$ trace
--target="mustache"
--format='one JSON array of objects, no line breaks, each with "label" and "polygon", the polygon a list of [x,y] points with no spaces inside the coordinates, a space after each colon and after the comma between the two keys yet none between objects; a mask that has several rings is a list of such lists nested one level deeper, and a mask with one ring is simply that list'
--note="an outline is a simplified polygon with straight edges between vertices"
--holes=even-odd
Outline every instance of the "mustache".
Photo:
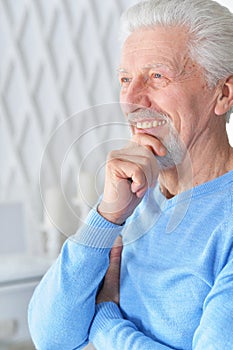
[{"label": "mustache", "polygon": [[164,113],[148,109],[141,109],[134,112],[128,114],[127,118],[129,123],[133,124],[139,121],[142,121],[148,119],[152,119],[164,121],[168,122],[170,119],[168,115]]}]

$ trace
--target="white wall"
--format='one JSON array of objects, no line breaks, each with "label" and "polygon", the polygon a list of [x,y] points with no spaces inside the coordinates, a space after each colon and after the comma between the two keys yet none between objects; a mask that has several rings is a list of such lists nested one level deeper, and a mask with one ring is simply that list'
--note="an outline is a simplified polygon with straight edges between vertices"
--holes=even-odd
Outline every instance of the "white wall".
[{"label": "white wall", "polygon": [[[119,101],[115,70],[118,62],[119,50],[117,35],[120,14],[128,5],[138,2],[133,0],[106,0],[103,7],[99,0],[41,0],[37,1],[27,0],[0,0],[0,151],[0,201],[11,200],[23,200],[27,206],[27,218],[29,222],[29,249],[40,250],[40,235],[43,212],[39,182],[42,155],[56,127],[70,116],[91,106]],[[69,191],[73,191],[76,185],[77,170],[80,165],[82,151],[87,157],[87,151],[79,145],[67,156],[63,180],[69,187]],[[74,127],[84,131],[92,117],[97,124],[108,119],[106,114],[109,113],[109,120],[113,121],[117,119],[114,114],[119,112],[113,108],[114,112],[110,114],[107,107],[86,115],[81,113]],[[56,161],[60,154],[59,148],[49,145],[48,157],[43,177],[50,185],[58,182]],[[88,150],[100,141],[100,137],[110,140],[116,136],[104,127],[84,136]],[[65,131],[64,141],[74,138],[72,122]],[[218,1],[233,10],[232,0]],[[229,127],[229,134],[233,143],[233,119]],[[96,149],[100,153],[109,146],[102,143],[101,147]]]},{"label": "white wall", "polygon": [[[40,228],[43,213],[39,183],[39,174],[41,166],[41,158],[48,142],[57,126],[73,114],[95,105],[118,101],[118,85],[115,78],[119,52],[117,32],[120,13],[133,1],[127,0],[109,0],[104,2],[104,6],[97,0],[72,0],[68,1],[58,0],[41,0],[37,1],[29,0],[0,0],[0,143],[0,201],[9,201],[22,200],[27,206],[27,218],[29,222],[29,249],[40,249]],[[59,148],[49,150],[46,172],[44,175],[50,184],[57,183],[57,173],[56,162],[59,156]],[[74,187],[76,186],[77,169],[79,162],[78,150],[66,167],[65,182]],[[75,127],[85,130],[85,123],[89,122],[80,116],[80,124]],[[98,135],[91,134],[92,141],[97,143],[99,139]],[[66,139],[70,137],[71,130],[67,130]],[[90,141],[86,136],[86,145]],[[100,117],[95,116],[97,122]]]},{"label": "white wall", "polygon": [[228,7],[232,12],[233,9],[233,5],[232,0],[217,0],[217,2],[224,6]]}]

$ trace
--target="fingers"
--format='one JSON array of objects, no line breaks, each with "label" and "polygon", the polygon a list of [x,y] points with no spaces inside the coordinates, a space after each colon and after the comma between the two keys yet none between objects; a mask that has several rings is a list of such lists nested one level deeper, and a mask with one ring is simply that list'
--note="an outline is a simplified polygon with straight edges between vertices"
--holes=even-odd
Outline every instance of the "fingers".
[{"label": "fingers", "polygon": [[[144,175],[140,174],[140,180],[137,175],[138,181],[136,181],[136,175],[131,188],[133,193],[136,193],[139,198],[143,196],[145,192],[143,189],[145,189],[145,186],[150,187],[154,187],[157,180],[158,174],[158,168],[157,163],[153,156],[165,156],[167,152],[165,147],[160,140],[149,134],[142,133],[140,134],[134,134],[127,148],[131,150],[128,156],[128,160],[134,161],[137,164],[141,166],[141,170],[143,171]],[[133,151],[136,154],[141,155],[141,159],[137,158],[133,159],[132,155]],[[136,150],[134,148],[138,146],[142,146]],[[145,149],[149,151],[150,152],[145,152]]]},{"label": "fingers", "polygon": [[161,156],[165,156],[167,151],[165,147],[160,140],[156,139],[155,137],[148,134],[144,134],[142,133],[140,134],[134,134],[132,137],[132,141],[135,142],[140,145],[145,147],[156,155]]},{"label": "fingers", "polygon": [[[131,187],[131,191],[136,194],[139,199],[146,191],[150,187],[154,187],[158,176],[158,166],[157,161],[150,145],[153,142],[148,142],[146,146],[140,144],[134,141],[127,146],[127,147],[120,150],[114,151],[110,153],[108,159],[107,166],[112,174],[114,174],[115,178],[122,179],[132,179]],[[157,147],[158,149],[158,153],[163,154],[161,153],[165,151],[159,143],[158,146],[153,146],[154,152]],[[162,152],[159,150],[162,149]]]},{"label": "fingers", "polygon": [[103,197],[98,207],[98,213],[113,223],[122,224],[131,215],[136,207],[140,202],[149,187],[154,187],[157,181],[159,173],[159,167],[155,156],[163,156],[166,154],[166,150],[160,141],[151,135],[145,134],[138,134],[133,136],[133,138],[128,145],[122,149],[110,152],[106,163],[105,182]]},{"label": "fingers", "polygon": [[[113,175],[118,179],[122,179],[126,180],[131,179],[131,181],[127,183],[125,187],[129,187],[132,193],[138,195],[138,192],[147,190],[148,186],[151,186],[153,182],[153,175],[152,170],[149,159],[145,157],[135,156],[133,153],[132,155],[128,154],[124,154],[118,153],[120,154],[115,154],[113,159],[109,160],[108,165],[110,168]],[[119,194],[120,187],[119,184],[117,189]],[[123,192],[123,187],[121,191]],[[122,192],[122,197],[124,194]],[[130,201],[130,195],[129,197]]]}]

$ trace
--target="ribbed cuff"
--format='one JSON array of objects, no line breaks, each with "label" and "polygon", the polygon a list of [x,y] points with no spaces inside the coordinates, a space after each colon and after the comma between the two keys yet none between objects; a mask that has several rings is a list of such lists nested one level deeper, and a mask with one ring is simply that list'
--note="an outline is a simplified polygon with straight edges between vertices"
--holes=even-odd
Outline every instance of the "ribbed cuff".
[{"label": "ribbed cuff", "polygon": [[104,330],[104,332],[107,332],[109,327],[112,328],[112,327],[114,320],[118,320],[123,319],[122,313],[121,312],[118,306],[113,302],[104,302],[97,305],[96,306],[96,312],[90,331],[90,341],[94,342],[95,338],[99,334]]},{"label": "ribbed cuff", "polygon": [[88,215],[84,224],[76,234],[72,236],[72,240],[73,240],[80,244],[95,248],[111,248],[118,235],[120,235],[122,231],[123,227],[112,223],[108,221],[104,218],[93,208]]}]

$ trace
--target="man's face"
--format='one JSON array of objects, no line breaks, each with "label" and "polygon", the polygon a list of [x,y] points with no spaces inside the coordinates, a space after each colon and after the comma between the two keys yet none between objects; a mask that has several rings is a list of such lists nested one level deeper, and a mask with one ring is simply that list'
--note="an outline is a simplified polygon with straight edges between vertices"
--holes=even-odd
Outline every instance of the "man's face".
[{"label": "man's face", "polygon": [[[172,146],[174,149],[174,133],[179,134],[179,138],[188,150],[191,150],[200,139],[208,125],[214,114],[214,105],[216,97],[213,90],[209,89],[205,80],[203,70],[194,62],[189,57],[187,42],[188,37],[184,29],[178,28],[168,28],[156,27],[153,29],[143,29],[136,31],[127,38],[122,50],[121,63],[119,69],[119,77],[121,85],[120,101],[127,118],[132,122],[132,129],[133,133],[147,133],[156,137],[162,141],[165,145],[171,141]],[[168,133],[170,134],[173,129],[173,139],[169,141]]]}]

